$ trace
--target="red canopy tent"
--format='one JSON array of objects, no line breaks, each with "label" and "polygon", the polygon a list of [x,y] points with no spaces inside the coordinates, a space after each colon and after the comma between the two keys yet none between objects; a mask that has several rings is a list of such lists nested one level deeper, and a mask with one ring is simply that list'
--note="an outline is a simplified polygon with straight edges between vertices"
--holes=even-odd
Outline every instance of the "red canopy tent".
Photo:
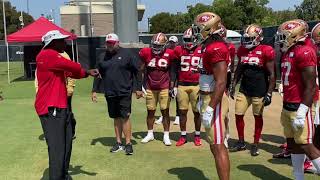
[{"label": "red canopy tent", "polygon": [[12,34],[8,35],[8,43],[21,42],[41,42],[42,40],[41,41],[42,36],[46,34],[48,31],[55,30],[59,30],[62,34],[66,35],[70,35],[70,40],[73,40],[77,38],[77,36],[69,32],[54,24],[47,19],[43,17],[41,17],[34,22],[20,30]]},{"label": "red canopy tent", "polygon": [[[67,31],[51,22],[47,19],[43,17],[41,17],[35,21],[22,29],[16,32],[9,35],[8,34],[7,41],[9,43],[16,43],[37,42],[42,42],[42,36],[46,34],[48,31],[55,30],[59,30],[62,34],[66,35],[70,35],[69,39],[67,40],[71,40],[72,46],[72,57],[74,61],[75,59],[74,43],[73,40],[78,39],[76,35],[72,33]],[[7,60],[8,64],[8,78],[9,76],[9,59]]]}]

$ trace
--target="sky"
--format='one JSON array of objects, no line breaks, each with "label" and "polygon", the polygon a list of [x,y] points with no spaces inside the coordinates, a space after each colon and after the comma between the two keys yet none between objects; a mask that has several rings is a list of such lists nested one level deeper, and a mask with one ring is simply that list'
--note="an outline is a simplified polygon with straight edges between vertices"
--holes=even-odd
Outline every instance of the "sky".
[{"label": "sky", "polygon": [[[168,12],[172,13],[181,12],[187,12],[187,5],[193,5],[197,3],[210,4],[212,3],[212,0],[137,0],[139,4],[143,4],[147,7],[142,22],[139,22],[139,30],[147,30],[147,18],[151,17],[156,14],[160,12]],[[60,21],[59,10],[60,6],[69,0],[10,0],[11,4],[16,7],[18,11],[27,11],[27,2],[29,2],[29,12],[35,19],[39,18],[43,14],[47,14],[54,15],[57,24],[60,25]],[[270,0],[268,6],[276,10],[293,9],[294,5],[298,5],[304,0]],[[53,9],[53,14],[52,12]]]}]

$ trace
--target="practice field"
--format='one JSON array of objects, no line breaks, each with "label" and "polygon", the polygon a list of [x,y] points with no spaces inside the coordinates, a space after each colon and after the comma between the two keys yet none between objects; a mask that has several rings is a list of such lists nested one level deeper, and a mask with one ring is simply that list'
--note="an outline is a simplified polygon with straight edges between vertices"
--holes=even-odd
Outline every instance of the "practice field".
[{"label": "practice field", "polygon": [[[210,152],[207,144],[203,140],[203,146],[195,147],[192,141],[193,134],[187,134],[191,142],[179,148],[174,145],[179,137],[179,126],[171,125],[171,138],[174,146],[167,147],[162,144],[162,126],[155,125],[156,140],[147,144],[140,144],[141,139],[146,133],[145,119],[146,115],[145,100],[133,99],[132,113],[134,156],[127,156],[122,152],[113,154],[108,151],[114,143],[113,121],[106,114],[107,110],[104,96],[100,95],[97,104],[92,103],[90,97],[92,78],[77,81],[76,91],[73,100],[73,107],[77,122],[77,137],[73,143],[73,151],[70,172],[74,180],[119,180],[126,179],[130,180],[169,179],[196,180],[218,179],[214,164],[213,157]],[[13,71],[12,79],[17,79],[7,86],[6,64],[0,62],[0,89],[3,93],[5,100],[0,102],[0,180],[8,179],[29,180],[48,179],[48,161],[47,150],[40,123],[33,106],[35,93],[33,81],[21,81],[18,77],[23,75],[20,63],[11,63]],[[251,157],[248,150],[237,153],[230,153],[231,169],[231,180],[238,180],[261,179],[270,180],[282,179],[286,180],[293,179],[291,171],[291,160],[284,160],[272,159],[272,154],[280,151],[278,146],[283,143],[282,130],[279,119],[282,105],[280,96],[275,92],[272,105],[265,110],[264,127],[260,148],[261,155],[257,157]],[[245,117],[246,127],[245,134],[247,142],[252,142],[253,138],[254,121],[250,109]],[[231,101],[231,138],[236,139],[236,132],[234,118],[234,102]],[[188,121],[188,133],[193,132],[193,120],[190,113]],[[320,179],[320,176],[310,175],[305,175],[308,180]],[[175,106],[172,102],[170,115],[174,116]]]}]

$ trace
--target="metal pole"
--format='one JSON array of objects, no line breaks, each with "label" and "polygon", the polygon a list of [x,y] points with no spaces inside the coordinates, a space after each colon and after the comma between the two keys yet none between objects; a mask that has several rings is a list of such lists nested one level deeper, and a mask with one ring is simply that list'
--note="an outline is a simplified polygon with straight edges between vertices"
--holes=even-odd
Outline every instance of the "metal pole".
[{"label": "metal pole", "polygon": [[7,64],[8,80],[8,84],[10,84],[10,74],[9,69],[10,71],[9,58],[9,50],[7,38],[7,35],[6,22],[5,6],[5,4],[4,0],[2,1],[3,9],[3,17],[4,29],[5,41],[7,56]]},{"label": "metal pole", "polygon": [[90,2],[89,7],[89,20],[90,26],[89,24],[90,28],[90,37],[94,36],[93,35],[93,30],[92,15],[92,0],[88,1]]},{"label": "metal pole", "polygon": [[29,0],[27,0],[27,12],[29,15]]}]

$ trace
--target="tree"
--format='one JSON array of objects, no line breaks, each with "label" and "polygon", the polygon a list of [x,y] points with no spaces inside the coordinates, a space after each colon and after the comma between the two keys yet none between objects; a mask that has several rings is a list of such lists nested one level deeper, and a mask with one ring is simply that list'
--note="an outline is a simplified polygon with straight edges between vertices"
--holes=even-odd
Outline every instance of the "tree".
[{"label": "tree", "polygon": [[222,19],[223,23],[226,27],[228,29],[234,29],[238,30],[242,28],[244,24],[243,23],[240,18],[244,16],[244,14],[239,7],[236,7],[233,0],[215,0],[213,3],[213,12],[219,15]]},{"label": "tree", "polygon": [[150,33],[156,33],[160,32],[165,33],[170,33],[174,32],[175,28],[173,24],[175,24],[176,19],[175,19],[174,15],[173,15],[169,13],[160,13],[158,14],[157,14],[150,19]]},{"label": "tree", "polygon": [[318,0],[304,0],[301,4],[300,6],[296,6],[296,11],[295,11],[298,17],[298,18],[303,19],[307,21],[318,20],[320,20],[320,1]]},{"label": "tree", "polygon": [[[5,2],[6,21],[7,29],[7,33],[9,34],[13,33],[17,31],[21,28],[21,23],[19,19],[21,13],[16,10],[16,7],[12,6],[10,2]],[[1,6],[0,21],[0,39],[4,39],[4,34],[3,19],[2,6]],[[35,20],[30,15],[24,12],[23,11],[24,24],[27,25],[33,22]],[[0,2],[2,5],[2,1],[0,1]]]}]

